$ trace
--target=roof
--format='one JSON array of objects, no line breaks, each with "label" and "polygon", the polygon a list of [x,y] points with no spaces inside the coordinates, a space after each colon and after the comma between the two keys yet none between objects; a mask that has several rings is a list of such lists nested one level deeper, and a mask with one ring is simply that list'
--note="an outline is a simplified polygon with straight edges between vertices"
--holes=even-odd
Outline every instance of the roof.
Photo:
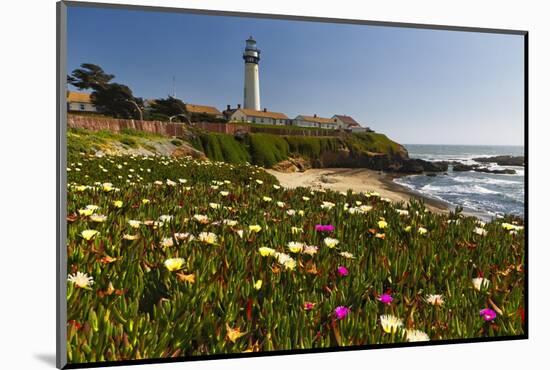
[{"label": "roof", "polygon": [[312,116],[300,115],[295,118],[299,119],[298,118],[304,121],[311,122],[315,122],[325,124],[334,124],[335,122],[336,121],[332,118],[327,118],[315,116]]},{"label": "roof", "polygon": [[235,112],[240,111],[246,115],[249,116],[266,118],[279,119],[288,119],[288,118],[284,113],[267,111],[260,110],[260,111],[257,110],[240,108],[235,110]]},{"label": "roof", "polygon": [[80,92],[69,91],[67,94],[67,102],[70,103],[92,103],[91,98],[91,94]]},{"label": "roof", "polygon": [[216,108],[212,106],[199,105],[191,104],[185,104],[187,111],[191,113],[217,115],[222,115],[222,113]]},{"label": "roof", "polygon": [[342,122],[348,126],[354,126],[356,127],[361,125],[350,116],[344,115],[334,115],[333,118],[337,118],[342,121]]}]

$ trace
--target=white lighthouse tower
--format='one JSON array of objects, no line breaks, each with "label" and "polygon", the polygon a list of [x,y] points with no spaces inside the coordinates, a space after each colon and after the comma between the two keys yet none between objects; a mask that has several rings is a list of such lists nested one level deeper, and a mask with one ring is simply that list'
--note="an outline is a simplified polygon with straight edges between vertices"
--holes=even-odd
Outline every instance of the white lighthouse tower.
[{"label": "white lighthouse tower", "polygon": [[259,68],[258,63],[260,59],[260,50],[256,47],[256,42],[251,35],[247,41],[246,39],[246,47],[243,56],[245,63],[244,99],[244,108],[247,109],[260,110],[260,100],[259,77]]}]

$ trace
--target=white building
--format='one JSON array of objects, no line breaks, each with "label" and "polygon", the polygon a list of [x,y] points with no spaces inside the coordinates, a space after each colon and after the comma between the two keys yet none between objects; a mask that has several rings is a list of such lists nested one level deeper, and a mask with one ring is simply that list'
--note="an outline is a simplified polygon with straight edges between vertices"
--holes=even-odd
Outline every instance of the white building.
[{"label": "white building", "polygon": [[246,47],[243,56],[245,63],[244,97],[244,108],[259,111],[260,109],[260,99],[259,76],[259,68],[258,64],[260,59],[260,50],[256,47],[256,42],[251,36],[246,42]]},{"label": "white building", "polygon": [[372,132],[371,128],[361,126],[359,123],[350,116],[344,115],[335,115],[331,118],[336,120],[338,124],[339,128],[349,131],[354,132]]},{"label": "white building", "polygon": [[229,120],[233,122],[243,122],[256,124],[275,125],[285,125],[289,124],[290,120],[284,113],[267,111],[267,109],[259,110],[254,110],[250,109],[242,108],[238,105],[237,109],[232,109],[228,105],[228,109],[224,113]]},{"label": "white building", "polygon": [[293,125],[301,127],[311,127],[327,129],[335,129],[339,128],[338,121],[334,118],[328,118],[320,117],[315,114],[312,116],[302,115],[298,115],[293,121]]},{"label": "white building", "polygon": [[86,112],[91,113],[89,112],[96,113],[97,111],[96,106],[92,103],[90,94],[87,93],[70,91],[67,94],[67,106],[68,112],[74,113],[79,112]]}]

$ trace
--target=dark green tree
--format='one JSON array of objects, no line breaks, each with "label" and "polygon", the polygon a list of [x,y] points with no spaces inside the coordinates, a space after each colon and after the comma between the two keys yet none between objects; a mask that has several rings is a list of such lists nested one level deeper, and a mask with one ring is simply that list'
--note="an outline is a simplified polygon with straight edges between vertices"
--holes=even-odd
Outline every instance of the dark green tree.
[{"label": "dark green tree", "polygon": [[109,83],[94,90],[91,95],[92,101],[99,111],[103,114],[119,118],[140,118],[140,110],[143,110],[143,102],[141,98],[134,97],[130,88],[126,85],[115,83]]},{"label": "dark green tree", "polygon": [[[167,119],[172,116],[176,116],[182,114],[187,116],[187,112],[185,104],[182,100],[170,96],[165,99],[156,99],[151,105],[150,111],[151,115],[158,117],[164,117]],[[181,117],[176,117],[175,120],[181,121]]]},{"label": "dark green tree", "polygon": [[114,77],[114,75],[106,74],[103,69],[99,66],[94,64],[88,63],[83,63],[80,68],[74,70],[67,78],[68,83],[74,86],[80,90],[90,89],[92,90],[96,90],[108,84]]}]

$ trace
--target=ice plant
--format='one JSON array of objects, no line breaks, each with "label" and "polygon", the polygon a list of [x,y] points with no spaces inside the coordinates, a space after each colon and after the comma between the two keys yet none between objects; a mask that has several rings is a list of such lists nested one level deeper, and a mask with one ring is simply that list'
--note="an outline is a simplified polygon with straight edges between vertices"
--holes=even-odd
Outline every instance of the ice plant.
[{"label": "ice plant", "polygon": [[382,328],[386,333],[391,334],[389,333],[394,334],[397,330],[399,328],[403,326],[403,321],[397,317],[392,315],[381,315],[380,317],[380,321]]},{"label": "ice plant", "polygon": [[215,244],[217,241],[217,235],[213,233],[209,232],[200,232],[198,236],[198,240],[207,244]]},{"label": "ice plant", "polygon": [[254,289],[256,290],[260,290],[262,286],[263,282],[262,280],[257,280],[254,284]]},{"label": "ice plant", "polygon": [[167,269],[172,272],[175,271],[182,269],[185,262],[186,261],[182,258],[169,258],[164,261],[164,264]]},{"label": "ice plant", "polygon": [[355,259],[354,255],[351,253],[344,251],[339,253],[340,255],[341,256],[347,259]]},{"label": "ice plant", "polygon": [[122,208],[123,204],[123,202],[119,200],[115,200],[114,202],[113,200],[113,204],[115,208]]},{"label": "ice plant", "polygon": [[390,305],[393,300],[393,297],[390,295],[392,294],[384,293],[380,295],[379,295],[377,299],[382,303],[388,305]]},{"label": "ice plant", "polygon": [[333,232],[335,229],[336,228],[332,225],[330,224],[326,225],[319,224],[315,225],[315,230],[318,232]]},{"label": "ice plant", "polygon": [[227,337],[232,343],[234,343],[241,337],[247,333],[245,332],[241,332],[239,328],[232,328],[227,324],[226,323]]},{"label": "ice plant", "polygon": [[386,228],[388,224],[387,223],[385,220],[381,220],[379,221],[378,222],[378,226],[381,230],[382,229]]},{"label": "ice plant", "polygon": [[328,237],[326,237],[323,242],[327,247],[332,248],[337,247],[335,246],[339,244],[339,241],[336,239]]},{"label": "ice plant", "polygon": [[264,257],[270,256],[274,256],[276,252],[275,249],[274,249],[267,247],[260,247],[258,250],[261,256]]},{"label": "ice plant", "polygon": [[481,291],[483,289],[487,289],[490,283],[491,282],[487,279],[482,277],[480,277],[472,279],[472,283],[474,287],[477,291]]},{"label": "ice plant", "polygon": [[304,310],[308,311],[312,310],[315,306],[315,303],[307,301],[305,302],[304,302],[303,306]]},{"label": "ice plant", "polygon": [[443,296],[439,294],[428,294],[425,299],[427,303],[428,303],[435,306],[442,306],[444,303],[445,302]]},{"label": "ice plant", "polygon": [[79,272],[74,273],[76,274],[69,274],[68,277],[68,281],[72,283],[76,286],[80,288],[86,289],[90,289],[94,282],[93,277],[89,276],[85,273]]},{"label": "ice plant", "polygon": [[81,232],[81,237],[88,241],[95,237],[95,236],[99,234],[100,233],[96,230],[94,230],[88,229],[90,230],[85,230]]},{"label": "ice plant", "polygon": [[487,235],[487,231],[481,227],[475,227],[474,232],[479,235],[482,236],[483,236]]},{"label": "ice plant", "polygon": [[341,320],[345,318],[351,311],[348,307],[344,306],[337,306],[334,311],[334,316],[337,318],[335,319]]},{"label": "ice plant", "polygon": [[288,243],[287,246],[290,252],[294,253],[298,253],[302,252],[304,245],[303,243],[291,241],[291,242]]},{"label": "ice plant", "polygon": [[485,308],[485,309],[480,310],[479,315],[486,321],[493,321],[496,317],[497,315],[495,311],[489,308]]},{"label": "ice plant", "polygon": [[407,342],[410,342],[429,341],[430,339],[428,335],[424,332],[420,330],[408,329],[407,329],[405,333]]},{"label": "ice plant", "polygon": [[427,233],[428,231],[427,229],[423,227],[419,227],[418,229],[418,233],[421,235],[423,235]]},{"label": "ice plant", "polygon": [[315,255],[318,251],[318,247],[313,245],[305,245],[303,249],[302,253],[305,254],[312,256]]},{"label": "ice plant", "polygon": [[338,274],[341,278],[342,277],[348,276],[349,272],[349,270],[344,266],[339,266],[337,269]]},{"label": "ice plant", "polygon": [[259,225],[250,225],[249,227],[249,231],[252,232],[257,233],[261,231],[262,229],[263,228]]}]

